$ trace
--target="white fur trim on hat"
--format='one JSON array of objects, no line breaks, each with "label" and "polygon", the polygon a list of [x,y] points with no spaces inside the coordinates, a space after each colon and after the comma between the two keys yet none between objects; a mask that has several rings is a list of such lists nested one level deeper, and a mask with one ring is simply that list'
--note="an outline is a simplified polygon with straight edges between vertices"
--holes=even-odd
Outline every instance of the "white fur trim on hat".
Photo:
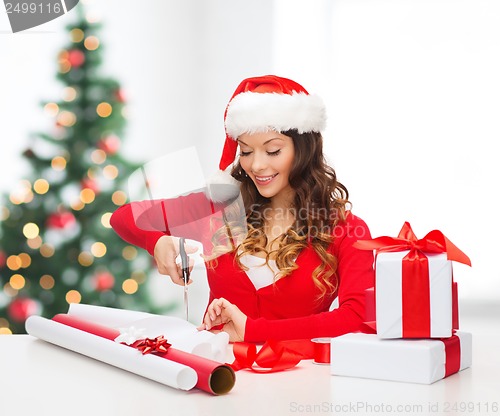
[{"label": "white fur trim on hat", "polygon": [[206,196],[214,202],[225,202],[234,201],[239,196],[241,183],[231,176],[229,172],[219,170],[213,174],[207,179],[205,192]]},{"label": "white fur trim on hat", "polygon": [[243,133],[254,133],[272,130],[280,132],[296,129],[299,133],[312,132],[320,132],[326,127],[326,109],[322,99],[319,96],[296,91],[291,94],[244,92],[239,94],[232,99],[228,106],[225,121],[226,132],[231,138],[236,139]]}]

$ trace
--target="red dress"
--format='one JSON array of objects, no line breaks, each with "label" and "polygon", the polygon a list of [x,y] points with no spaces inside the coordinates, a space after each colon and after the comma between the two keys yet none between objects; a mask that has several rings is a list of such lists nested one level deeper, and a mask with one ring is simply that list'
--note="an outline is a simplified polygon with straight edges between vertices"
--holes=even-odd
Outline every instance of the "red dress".
[{"label": "red dress", "polygon": [[[320,259],[312,248],[308,246],[300,252],[296,260],[298,267],[290,275],[257,290],[244,271],[236,264],[234,251],[218,257],[216,267],[207,267],[208,282],[210,289],[209,301],[222,297],[238,306],[247,317],[244,341],[261,342],[271,339],[279,340],[290,339],[309,339],[317,337],[333,337],[358,330],[365,316],[365,289],[374,286],[373,252],[355,249],[351,245],[359,239],[371,239],[368,227],[363,220],[349,212],[346,221],[339,223],[333,231],[335,239],[328,249],[337,259],[338,290],[318,299],[320,292],[312,280],[312,272],[320,263]],[[203,193],[195,193],[172,200],[155,201],[154,209],[144,209],[152,206],[151,201],[126,204],[115,211],[111,219],[112,228],[126,241],[143,248],[153,255],[156,241],[165,234],[197,240],[207,247],[210,243],[210,239],[203,226],[210,214],[217,211],[217,206],[207,200]],[[339,307],[330,311],[330,306],[338,295]],[[202,219],[189,222],[186,218]]]}]

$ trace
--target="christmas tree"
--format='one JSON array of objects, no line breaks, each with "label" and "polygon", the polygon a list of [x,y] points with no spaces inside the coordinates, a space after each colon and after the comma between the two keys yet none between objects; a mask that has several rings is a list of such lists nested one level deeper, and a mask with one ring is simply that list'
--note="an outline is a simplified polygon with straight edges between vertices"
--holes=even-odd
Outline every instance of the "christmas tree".
[{"label": "christmas tree", "polygon": [[33,171],[22,179],[17,187],[0,201],[0,334],[24,333],[24,320],[33,313],[48,317],[68,311],[68,303],[84,303],[147,311],[157,313],[167,311],[155,309],[148,294],[146,281],[153,264],[146,252],[127,244],[118,237],[109,225],[112,212],[127,201],[127,178],[139,166],[123,157],[120,152],[126,123],[123,91],[117,81],[100,75],[102,48],[99,36],[100,24],[86,19],[81,7],[77,7],[77,22],[68,26],[69,44],[57,55],[58,79],[63,84],[61,102],[42,102],[43,111],[55,121],[50,134],[37,134],[24,154]]}]

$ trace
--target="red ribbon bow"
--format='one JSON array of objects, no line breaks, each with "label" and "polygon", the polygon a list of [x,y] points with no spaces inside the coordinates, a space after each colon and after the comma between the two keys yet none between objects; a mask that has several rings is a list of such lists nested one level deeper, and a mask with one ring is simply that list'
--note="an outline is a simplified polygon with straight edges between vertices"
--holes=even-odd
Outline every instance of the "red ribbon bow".
[{"label": "red ribbon bow", "polygon": [[409,223],[405,222],[397,238],[386,236],[379,237],[369,240],[358,240],[353,246],[356,248],[364,250],[376,250],[379,252],[395,252],[407,250],[414,252],[418,251],[429,253],[446,253],[448,260],[456,261],[471,266],[471,262],[468,256],[464,253],[449,240],[444,235],[441,231],[437,230],[430,231],[424,238],[418,239],[414,233]]},{"label": "red ribbon bow", "polygon": [[402,260],[402,312],[403,316],[402,331],[404,338],[430,337],[431,318],[430,313],[430,291],[428,257],[424,253],[446,253],[449,260],[471,265],[469,257],[459,249],[438,230],[430,231],[422,240],[416,237],[409,223],[405,222],[397,238],[385,236],[367,240],[359,240],[352,246],[364,250],[375,250],[379,252],[395,252],[409,250],[408,254]]},{"label": "red ribbon bow", "polygon": [[149,338],[135,341],[131,346],[138,349],[143,355],[151,353],[166,353],[171,344],[167,342],[163,335],[161,335],[153,339]]},{"label": "red ribbon bow", "polygon": [[235,359],[231,366],[236,371],[243,369],[249,369],[255,372],[264,373],[276,372],[286,370],[294,367],[303,359],[312,359],[314,354],[312,341],[303,339],[305,340],[277,341],[272,340],[266,342],[258,352],[255,344],[243,342],[238,342],[233,344],[233,352]]}]

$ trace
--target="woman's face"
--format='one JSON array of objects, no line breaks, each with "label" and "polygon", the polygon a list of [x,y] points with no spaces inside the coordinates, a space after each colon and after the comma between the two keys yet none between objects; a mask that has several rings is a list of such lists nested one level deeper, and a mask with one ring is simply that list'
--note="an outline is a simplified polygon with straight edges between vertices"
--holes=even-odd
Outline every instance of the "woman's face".
[{"label": "woman's face", "polygon": [[273,131],[250,134],[243,134],[238,137],[238,142],[240,146],[240,164],[243,169],[252,180],[256,186],[260,194],[267,198],[281,198],[285,201],[293,195],[293,190],[289,183],[289,176],[295,154],[293,141],[290,137]]}]

